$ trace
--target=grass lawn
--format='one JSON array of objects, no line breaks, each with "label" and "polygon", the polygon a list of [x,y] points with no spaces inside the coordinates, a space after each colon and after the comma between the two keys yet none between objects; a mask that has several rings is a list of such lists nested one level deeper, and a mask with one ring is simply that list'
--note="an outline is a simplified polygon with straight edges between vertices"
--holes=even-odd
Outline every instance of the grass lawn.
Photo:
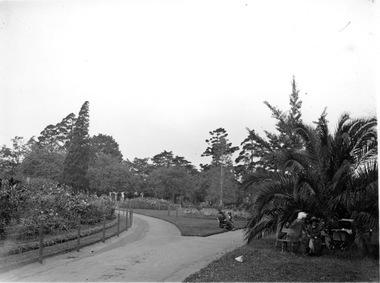
[{"label": "grass lawn", "polygon": [[[170,211],[170,217],[167,210],[159,210],[137,209],[133,209],[134,213],[141,214],[148,216],[155,217],[160,219],[165,220],[176,225],[181,232],[181,236],[202,236],[200,237],[208,236],[219,233],[225,232],[227,230],[219,228],[218,223],[216,217],[202,217],[204,218],[196,217],[189,217],[181,213],[176,218],[176,211],[174,210]],[[235,229],[241,229],[246,225],[246,221],[234,221]]]},{"label": "grass lawn", "polygon": [[[349,260],[335,255],[330,255],[326,254],[318,257],[303,256],[289,252],[282,252],[274,247],[274,239],[262,239],[260,240],[254,240],[251,244],[244,246],[226,254],[218,260],[214,261],[198,272],[185,279],[185,282],[268,282],[290,282],[288,281],[311,282],[379,282],[379,261],[367,258],[363,259],[354,258]],[[243,262],[238,262],[235,258],[239,256],[243,256]]]},{"label": "grass lawn", "polygon": [[[317,257],[313,256],[305,256],[288,252],[282,252],[274,246],[275,239],[269,237],[268,239],[254,240],[248,245],[246,245],[226,254],[219,259],[213,262],[198,272],[185,279],[185,282],[288,282],[292,281],[305,282],[379,282],[379,261],[374,259],[366,258],[362,259],[353,257],[349,259],[341,254],[330,254],[326,252],[321,256]],[[184,236],[207,236],[224,231],[218,227],[216,219],[212,218],[192,218],[180,214],[177,219],[175,210],[170,212],[170,217],[167,210],[152,210],[134,209],[134,212],[162,219],[170,222],[176,225]],[[235,228],[243,228],[246,222],[244,221],[235,221]],[[238,262],[235,258],[243,255],[243,262]]]}]

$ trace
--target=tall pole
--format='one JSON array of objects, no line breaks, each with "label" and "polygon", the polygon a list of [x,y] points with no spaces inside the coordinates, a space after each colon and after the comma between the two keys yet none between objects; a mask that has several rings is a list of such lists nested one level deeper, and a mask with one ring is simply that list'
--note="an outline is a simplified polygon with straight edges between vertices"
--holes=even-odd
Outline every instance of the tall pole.
[{"label": "tall pole", "polygon": [[220,206],[222,209],[223,205],[223,166],[221,162],[221,167],[220,176],[221,174],[220,181]]}]

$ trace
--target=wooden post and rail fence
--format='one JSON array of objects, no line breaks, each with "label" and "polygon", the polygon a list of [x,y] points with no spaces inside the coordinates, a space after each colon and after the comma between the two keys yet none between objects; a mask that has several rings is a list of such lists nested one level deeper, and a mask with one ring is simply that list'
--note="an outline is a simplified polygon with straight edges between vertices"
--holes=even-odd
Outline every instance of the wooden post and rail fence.
[{"label": "wooden post and rail fence", "polygon": [[[106,218],[104,214],[103,214],[101,226],[101,230],[89,235],[84,235],[80,216],[78,216],[76,223],[76,234],[75,238],[63,243],[57,244],[55,245],[60,245],[65,244],[70,247],[61,248],[65,251],[72,250],[76,250],[78,253],[82,247],[101,241],[105,244],[105,240],[113,236],[119,236],[120,232],[129,230],[133,223],[133,209],[118,209],[117,212],[116,223],[111,223],[107,228]],[[39,247],[38,250],[38,262],[43,263],[44,256],[47,256],[59,253],[59,247],[53,254],[49,253],[44,255],[44,252],[46,241],[44,242],[46,237],[44,231],[44,224],[42,221],[40,224],[38,236]],[[121,216],[125,217],[125,222],[122,223],[122,218]],[[99,238],[99,234],[102,236]]]}]

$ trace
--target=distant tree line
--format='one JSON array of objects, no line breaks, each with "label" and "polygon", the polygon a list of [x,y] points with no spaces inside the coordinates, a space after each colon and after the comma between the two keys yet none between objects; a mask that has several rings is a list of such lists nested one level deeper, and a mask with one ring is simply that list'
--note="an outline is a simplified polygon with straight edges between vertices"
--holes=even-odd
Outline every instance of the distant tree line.
[{"label": "distant tree line", "polygon": [[[247,136],[238,147],[229,142],[227,131],[221,127],[209,132],[210,137],[205,140],[207,147],[201,156],[212,157],[209,164],[200,164],[200,169],[196,169],[186,158],[166,150],[151,157],[137,158],[131,161],[123,158],[118,144],[111,135],[100,134],[89,137],[89,103],[85,102],[81,108],[78,117],[71,113],[55,125],[48,125],[37,138],[31,138],[26,143],[22,137],[14,137],[12,148],[3,146],[0,151],[0,177],[13,176],[27,182],[28,178],[49,179],[69,185],[78,191],[84,191],[90,194],[107,194],[111,192],[124,192],[126,197],[157,197],[177,202],[209,205],[221,207],[230,205],[247,207],[252,216],[246,234],[248,240],[275,232],[285,223],[294,219],[296,212],[301,210],[326,220],[329,225],[335,225],[339,218],[353,218],[359,230],[357,241],[358,245],[366,246],[364,234],[369,229],[378,229],[377,117],[352,118],[346,113],[338,120],[335,132],[329,131],[326,108],[312,125],[305,124],[302,119],[302,104],[294,77],[289,98],[289,110],[284,111],[266,101],[264,102],[270,111],[276,127],[274,132],[265,131],[263,136],[253,129],[247,128]],[[233,161],[234,154],[238,155]]]},{"label": "distant tree line", "polygon": [[[142,196],[168,199],[174,202],[188,202],[197,204],[205,202],[211,205],[219,202],[218,184],[220,180],[218,171],[213,168],[221,162],[221,154],[225,155],[230,152],[208,152],[207,155],[213,156],[213,163],[205,166],[204,170],[197,170],[185,157],[174,155],[172,151],[165,150],[149,158],[136,158],[132,161],[124,160],[118,144],[113,137],[105,134],[89,136],[90,117],[89,112],[89,104],[87,100],[82,106],[77,117],[73,112],[56,124],[50,124],[43,129],[38,137],[33,137],[26,141],[21,137],[15,137],[12,141],[12,148],[3,146],[0,151],[0,175],[5,178],[14,177],[27,183],[32,179],[50,180],[70,186],[77,192],[83,192],[100,195],[112,192],[123,192],[127,198]],[[226,168],[224,179],[226,190],[224,198],[229,203],[236,203],[236,192],[238,183],[234,178],[232,163],[230,159],[223,161]],[[218,147],[219,142],[224,142],[224,140],[215,140],[213,145],[205,151]]]}]

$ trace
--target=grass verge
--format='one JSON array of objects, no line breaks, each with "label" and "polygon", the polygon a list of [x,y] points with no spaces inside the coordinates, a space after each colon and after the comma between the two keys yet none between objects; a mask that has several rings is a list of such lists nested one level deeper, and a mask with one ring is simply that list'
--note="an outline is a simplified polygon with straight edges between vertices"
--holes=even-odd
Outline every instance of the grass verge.
[{"label": "grass verge", "polygon": [[[184,215],[180,213],[177,218],[176,211],[172,210],[168,216],[168,210],[160,210],[138,209],[133,209],[134,213],[140,214],[161,219],[169,222],[177,226],[180,231],[182,236],[197,236],[202,237],[209,236],[215,234],[226,232],[226,230],[219,228],[218,223],[215,217],[192,217]],[[245,227],[247,221],[239,221],[234,221],[235,229],[241,229]]]},{"label": "grass verge", "polygon": [[[336,255],[324,255],[317,257],[304,256],[288,252],[282,252],[274,247],[274,239],[260,239],[226,254],[199,271],[185,279],[185,282],[288,282],[292,281],[305,282],[379,282],[379,261],[374,259],[366,258],[352,258],[349,260],[341,258]],[[243,255],[243,262],[238,262],[235,258]]]}]

